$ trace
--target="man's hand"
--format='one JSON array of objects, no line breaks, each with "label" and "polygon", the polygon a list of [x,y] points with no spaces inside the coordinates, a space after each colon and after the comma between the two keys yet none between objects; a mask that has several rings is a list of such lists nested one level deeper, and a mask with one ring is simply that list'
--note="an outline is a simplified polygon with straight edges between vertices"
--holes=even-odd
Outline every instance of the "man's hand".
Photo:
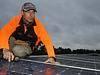
[{"label": "man's hand", "polygon": [[9,61],[10,62],[14,60],[14,56],[12,52],[7,49],[3,49],[3,58]]},{"label": "man's hand", "polygon": [[56,64],[56,62],[54,58],[52,57],[48,58],[45,62],[46,63]]}]

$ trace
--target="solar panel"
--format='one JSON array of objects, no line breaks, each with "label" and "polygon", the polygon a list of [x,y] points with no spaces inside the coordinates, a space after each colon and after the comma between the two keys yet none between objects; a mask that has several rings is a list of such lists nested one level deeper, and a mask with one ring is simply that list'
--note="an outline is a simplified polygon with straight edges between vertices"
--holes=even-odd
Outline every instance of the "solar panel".
[{"label": "solar panel", "polygon": [[47,64],[43,62],[47,59],[47,56],[43,55],[42,56],[40,55],[36,56],[34,55],[28,57],[28,58],[17,60],[19,61],[10,62],[10,63],[4,60],[0,60],[0,75],[100,75],[100,60],[99,56],[95,56],[83,55],[71,54],[68,54],[64,55],[57,55],[57,62],[58,60],[61,64],[52,65],[49,63],[48,62]]}]

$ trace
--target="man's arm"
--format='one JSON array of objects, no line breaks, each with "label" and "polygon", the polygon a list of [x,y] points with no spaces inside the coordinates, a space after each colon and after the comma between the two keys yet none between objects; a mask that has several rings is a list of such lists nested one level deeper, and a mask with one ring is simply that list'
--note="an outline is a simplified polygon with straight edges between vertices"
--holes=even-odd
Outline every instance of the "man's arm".
[{"label": "man's arm", "polygon": [[1,28],[1,40],[0,38],[1,45],[0,43],[1,46],[0,47],[3,48],[9,49],[9,40],[8,42],[10,35],[11,37],[11,35],[15,30],[18,25],[20,20],[19,17],[20,16],[16,16],[14,17],[5,25]]},{"label": "man's arm", "polygon": [[36,33],[45,46],[48,54],[48,58],[49,58],[51,62],[52,60],[55,61],[54,57],[55,59],[55,54],[52,41],[51,40],[51,39],[46,30],[43,26],[41,22],[36,18],[35,21],[36,19],[37,28],[36,29],[37,33]]},{"label": "man's arm", "polygon": [[9,38],[16,28],[17,27],[20,20],[20,16],[15,16],[17,17],[13,17],[6,25],[3,25],[5,26],[1,28],[1,33],[0,31],[1,36],[0,43],[0,48],[4,49],[3,50],[3,56],[5,60],[6,58],[9,62],[14,59],[14,55],[13,54],[9,49]]}]

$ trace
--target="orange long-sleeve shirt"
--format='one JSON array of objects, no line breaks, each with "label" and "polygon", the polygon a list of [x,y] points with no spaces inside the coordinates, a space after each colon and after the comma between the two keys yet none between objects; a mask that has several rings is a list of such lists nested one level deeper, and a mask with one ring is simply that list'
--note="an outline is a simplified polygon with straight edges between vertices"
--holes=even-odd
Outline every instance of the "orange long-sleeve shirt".
[{"label": "orange long-sleeve shirt", "polygon": [[[16,15],[18,16],[14,16],[6,25],[5,24],[3,28],[1,28],[1,33],[0,31],[1,36],[0,43],[0,48],[4,48],[9,49],[9,41],[8,43],[9,38],[11,35],[16,29],[17,26],[18,28],[20,20],[22,16],[20,15]],[[46,48],[48,55],[48,57],[55,57],[55,55],[53,45],[51,40],[50,37],[47,32],[43,26],[43,25],[35,16],[36,27],[35,25],[34,30],[37,36],[44,44]]]}]

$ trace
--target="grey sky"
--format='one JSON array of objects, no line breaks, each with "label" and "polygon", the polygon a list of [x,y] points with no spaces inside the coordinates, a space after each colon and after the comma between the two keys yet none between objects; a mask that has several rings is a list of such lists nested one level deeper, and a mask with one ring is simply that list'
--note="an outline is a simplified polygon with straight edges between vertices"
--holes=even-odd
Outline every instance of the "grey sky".
[{"label": "grey sky", "polygon": [[[49,24],[45,26],[52,38],[54,45],[57,47],[61,46],[64,47],[68,48],[68,47],[73,49],[80,48],[96,49],[100,49],[100,1],[98,0],[0,0],[0,19],[2,22],[0,26],[1,27],[6,23],[7,23],[10,18],[18,13],[19,13],[20,9],[22,4],[28,1],[33,2],[36,6],[38,11],[37,15],[40,20],[45,24],[46,23],[48,23]],[[47,17],[43,19],[42,16],[46,16]]]}]

